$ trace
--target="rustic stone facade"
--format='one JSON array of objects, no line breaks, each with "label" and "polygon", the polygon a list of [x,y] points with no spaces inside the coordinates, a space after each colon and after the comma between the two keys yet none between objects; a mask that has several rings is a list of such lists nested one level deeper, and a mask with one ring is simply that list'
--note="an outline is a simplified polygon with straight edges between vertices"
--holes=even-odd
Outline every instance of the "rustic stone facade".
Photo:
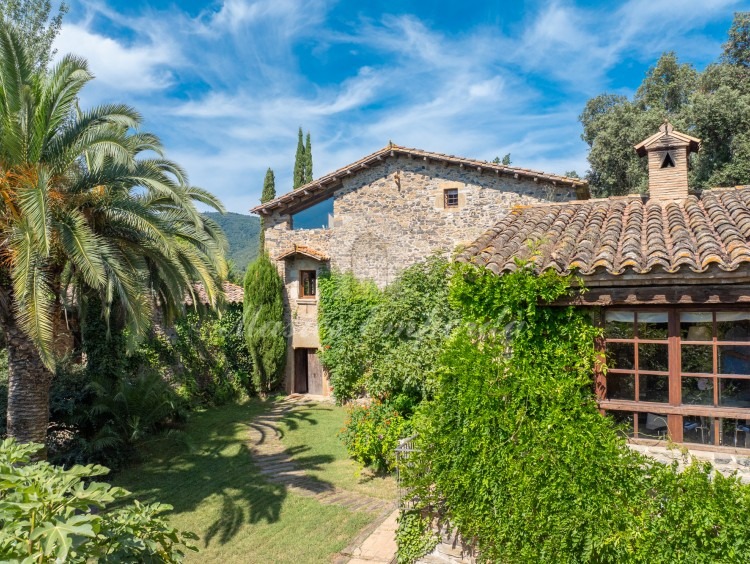
[{"label": "rustic stone facade", "polygon": [[[286,391],[293,391],[294,348],[317,348],[319,344],[317,329],[317,304],[315,300],[299,298],[299,271],[327,267],[341,271],[351,271],[356,277],[373,279],[381,288],[391,282],[401,270],[435,253],[449,254],[461,246],[469,243],[516,206],[544,202],[562,202],[576,199],[576,187],[528,175],[501,174],[490,167],[483,171],[477,167],[459,166],[404,156],[381,159],[377,165],[346,176],[333,192],[333,226],[328,229],[292,229],[293,215],[277,211],[264,215],[266,249],[273,260],[301,245],[329,257],[330,261],[318,261],[301,254],[292,254],[280,262],[279,269],[286,286],[287,313],[292,327],[286,381]],[[456,190],[458,195],[456,207],[445,207],[445,190]],[[303,205],[291,212],[301,211]]]}]

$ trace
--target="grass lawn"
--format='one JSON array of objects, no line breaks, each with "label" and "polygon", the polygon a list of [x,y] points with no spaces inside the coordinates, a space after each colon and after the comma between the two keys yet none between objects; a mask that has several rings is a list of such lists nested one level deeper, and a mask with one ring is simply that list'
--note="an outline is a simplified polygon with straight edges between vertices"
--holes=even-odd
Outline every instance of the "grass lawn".
[{"label": "grass lawn", "polygon": [[[363,469],[348,457],[344,446],[337,436],[343,426],[346,415],[345,408],[325,403],[311,406],[302,405],[294,409],[290,416],[283,419],[283,432],[282,441],[291,452],[301,452],[298,456],[292,455],[300,467],[305,469],[307,474],[331,483],[340,488],[383,499],[396,499],[397,491],[396,482],[393,476],[376,476],[368,469]],[[331,460],[320,465],[317,460]]]},{"label": "grass lawn", "polygon": [[[127,488],[141,501],[160,501],[175,506],[170,518],[175,526],[198,533],[200,552],[187,558],[193,562],[306,563],[330,562],[331,556],[345,547],[376,516],[331,505],[324,505],[312,499],[287,492],[285,486],[266,482],[259,474],[251,458],[247,441],[249,421],[271,407],[269,403],[251,400],[243,403],[226,405],[192,415],[186,430],[186,445],[164,442],[152,443],[143,455],[144,463],[118,473],[113,479],[114,484]],[[318,477],[344,487],[377,488],[356,478],[354,464],[344,460],[344,450],[335,448],[335,433],[343,422],[344,411],[332,406],[317,406],[297,414],[297,428],[289,431],[284,439],[295,444],[304,444],[334,456],[328,467],[319,471]]]}]

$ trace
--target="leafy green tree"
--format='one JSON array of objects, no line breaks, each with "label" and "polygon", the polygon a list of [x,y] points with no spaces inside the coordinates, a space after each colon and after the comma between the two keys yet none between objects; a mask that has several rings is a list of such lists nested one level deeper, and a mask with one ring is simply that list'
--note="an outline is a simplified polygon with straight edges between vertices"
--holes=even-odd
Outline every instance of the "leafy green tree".
[{"label": "leafy green tree", "polygon": [[309,131],[306,136],[305,151],[305,183],[312,182],[313,178],[313,164],[311,144],[311,136]]},{"label": "leafy green tree", "polygon": [[728,40],[723,46],[723,60],[730,64],[735,66],[750,67],[750,12],[737,12],[734,17],[733,23],[728,33]]},{"label": "leafy green tree", "polygon": [[244,295],[244,332],[252,364],[252,375],[253,386],[261,396],[265,396],[279,387],[282,382],[286,357],[287,339],[282,294],[284,286],[276,267],[267,254],[263,253],[248,267],[245,278]]},{"label": "leafy green tree", "polygon": [[82,89],[92,78],[85,60],[67,54],[48,72],[37,69],[19,33],[9,25],[0,29],[0,219],[2,265],[0,269],[0,318],[8,346],[9,365],[8,434],[23,442],[44,442],[47,428],[49,387],[57,357],[66,352],[64,345],[56,341],[63,323],[62,309],[69,296],[98,295],[104,305],[103,316],[119,311],[133,340],[146,335],[157,302],[168,320],[183,308],[185,294],[194,294],[192,282],[202,282],[212,304],[219,298],[221,280],[226,274],[226,241],[215,222],[202,217],[195,206],[196,201],[223,211],[219,201],[206,191],[189,185],[185,173],[177,164],[164,158],[159,140],[151,134],[136,131],[142,120],[137,112],[129,106],[110,104],[79,112],[76,102]]},{"label": "leafy green tree", "polygon": [[295,158],[293,174],[293,189],[296,189],[305,184],[306,174],[306,159],[302,128],[299,126],[298,135],[298,140]]},{"label": "leafy green tree", "polygon": [[68,12],[68,6],[61,1],[56,15],[52,17],[52,8],[50,0],[5,0],[0,6],[0,23],[15,26],[20,34],[25,47],[35,65],[40,69],[46,68],[52,57],[56,54],[56,50],[52,50],[52,45],[60,30],[64,14]]},{"label": "leafy green tree", "polygon": [[186,550],[198,550],[189,542],[197,539],[196,535],[180,531],[170,526],[163,515],[172,506],[156,503],[147,505],[136,501],[126,504],[121,501],[130,494],[126,490],[90,480],[108,473],[108,469],[99,465],[81,466],[77,465],[67,470],[44,462],[29,463],[32,457],[43,445],[20,444],[11,439],[0,442],[0,560],[7,562],[66,562],[77,563],[94,562],[182,562]]},{"label": "leafy green tree", "polygon": [[[264,180],[262,193],[260,200],[262,204],[272,200],[276,197],[275,180],[275,176],[273,170],[269,167],[267,170]],[[261,217],[260,236],[260,247],[262,253],[265,247],[265,229],[263,216]]]},{"label": "leafy green tree", "polygon": [[600,195],[615,195],[646,191],[648,186],[647,163],[635,154],[633,146],[654,133],[666,117],[678,129],[702,139],[702,150],[691,158],[690,185],[696,188],[750,183],[750,170],[746,157],[750,152],[750,69],[747,64],[750,59],[750,13],[737,13],[720,60],[699,73],[691,65],[681,64],[674,53],[665,53],[647,74],[632,100],[619,96],[603,94],[588,101],[580,117],[583,128],[582,138],[590,146],[589,159],[591,168],[587,176],[594,192]]}]

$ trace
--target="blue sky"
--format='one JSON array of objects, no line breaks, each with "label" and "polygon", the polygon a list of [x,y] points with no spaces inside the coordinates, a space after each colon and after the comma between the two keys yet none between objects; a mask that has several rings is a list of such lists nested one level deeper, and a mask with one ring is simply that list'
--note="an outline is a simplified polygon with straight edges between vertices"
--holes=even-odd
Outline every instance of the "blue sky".
[{"label": "blue sky", "polygon": [[274,168],[279,195],[290,188],[298,125],[312,133],[315,177],[320,176],[393,142],[402,145],[487,160],[510,152],[514,165],[558,173],[587,170],[586,151],[577,119],[587,99],[605,91],[631,95],[648,69],[664,51],[675,50],[682,60],[701,68],[718,57],[735,10],[750,9],[750,2],[727,0],[631,0],[623,2],[563,1],[496,2],[431,0],[425,1],[226,0],[217,2],[160,0],[67,0],[71,8],[55,47],[62,53],[73,52],[88,58],[97,79],[84,91],[83,106],[117,100],[135,105],[144,116],[146,129],[162,136],[169,156],[185,166],[193,183],[217,193],[230,211],[244,213],[258,201],[266,167]]}]

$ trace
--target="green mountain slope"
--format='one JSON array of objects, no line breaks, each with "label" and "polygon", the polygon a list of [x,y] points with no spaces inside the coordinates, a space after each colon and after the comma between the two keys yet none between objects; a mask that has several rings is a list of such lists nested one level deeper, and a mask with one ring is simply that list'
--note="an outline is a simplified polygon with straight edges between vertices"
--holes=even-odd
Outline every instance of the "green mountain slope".
[{"label": "green mountain slope", "polygon": [[229,243],[228,259],[234,262],[238,273],[242,276],[248,264],[258,256],[259,250],[259,241],[260,221],[258,217],[235,213],[229,213],[222,215],[216,212],[208,212],[203,215],[210,218],[220,226],[226,235]]}]

